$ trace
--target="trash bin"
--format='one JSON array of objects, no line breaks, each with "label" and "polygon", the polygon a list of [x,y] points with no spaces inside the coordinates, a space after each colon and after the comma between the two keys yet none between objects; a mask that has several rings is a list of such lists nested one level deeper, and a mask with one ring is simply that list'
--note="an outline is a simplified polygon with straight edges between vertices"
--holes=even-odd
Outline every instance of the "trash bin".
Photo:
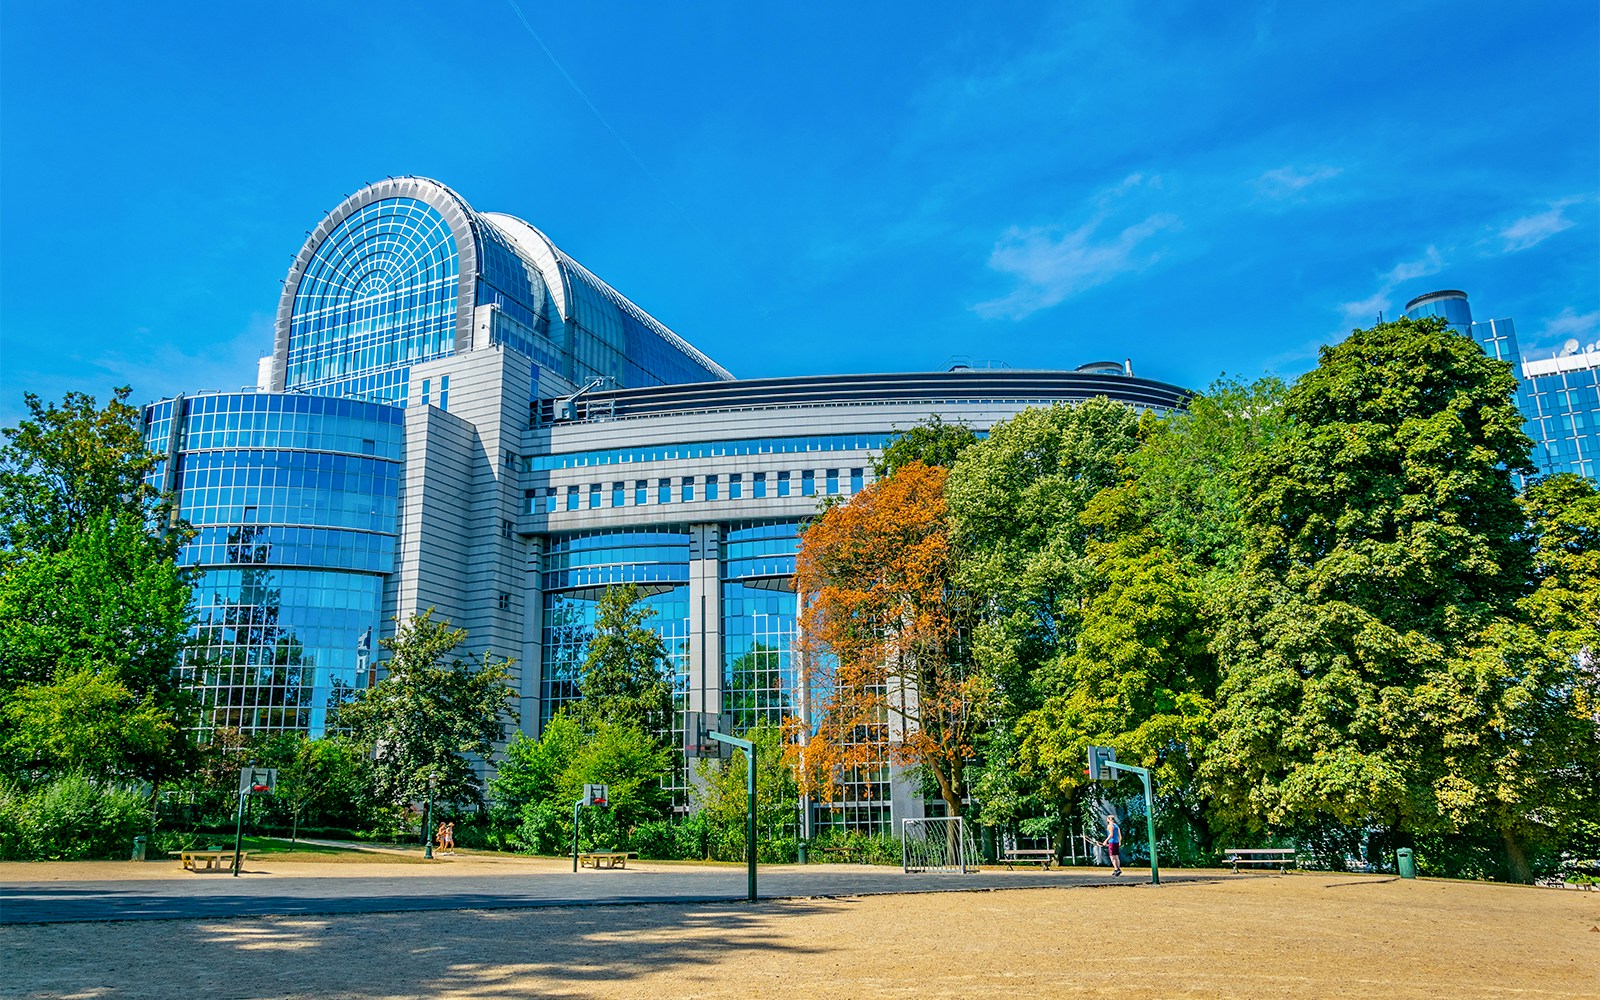
[{"label": "trash bin", "polygon": [[806,841],[800,839],[797,846],[798,863],[803,865],[808,863],[808,845]]},{"label": "trash bin", "polygon": [[1409,848],[1399,848],[1396,852],[1398,873],[1401,878],[1410,879],[1416,878],[1416,871],[1413,850]]},{"label": "trash bin", "polygon": [[143,835],[139,835],[134,837],[131,860],[143,862],[146,858],[146,851],[147,837]]}]

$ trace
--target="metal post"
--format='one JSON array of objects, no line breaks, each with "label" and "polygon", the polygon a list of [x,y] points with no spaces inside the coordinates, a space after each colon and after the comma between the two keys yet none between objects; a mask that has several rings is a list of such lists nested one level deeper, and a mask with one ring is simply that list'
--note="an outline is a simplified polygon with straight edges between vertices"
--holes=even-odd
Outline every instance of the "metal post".
[{"label": "metal post", "polygon": [[573,855],[573,873],[578,872],[579,836],[579,826],[580,812],[581,808],[584,804],[584,800],[580,799],[575,803],[574,811]]},{"label": "metal post", "polygon": [[1104,766],[1137,774],[1141,777],[1144,787],[1147,821],[1147,829],[1151,868],[1151,884],[1160,884],[1154,818],[1152,780],[1149,769],[1107,760]]},{"label": "metal post", "polygon": [[728,736],[714,731],[705,734],[712,739],[744,750],[747,757],[747,841],[748,899],[753,902],[757,899],[756,826],[757,785],[755,751],[752,741]]},{"label": "metal post", "polygon": [[433,859],[433,833],[431,819],[431,813],[435,784],[434,778],[430,775],[428,783],[428,793],[425,811],[423,831],[425,846],[424,859]]},{"label": "metal post", "polygon": [[235,855],[232,873],[234,877],[238,877],[241,864],[242,832],[242,823],[244,811],[244,806],[248,792],[241,788],[239,795],[239,804],[236,825],[236,836]]}]

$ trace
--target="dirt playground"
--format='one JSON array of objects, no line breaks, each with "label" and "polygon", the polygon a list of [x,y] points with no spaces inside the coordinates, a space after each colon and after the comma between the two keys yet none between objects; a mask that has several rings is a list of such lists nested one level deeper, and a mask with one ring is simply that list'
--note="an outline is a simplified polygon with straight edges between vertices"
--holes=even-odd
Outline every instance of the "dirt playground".
[{"label": "dirt playground", "polygon": [[1600,997],[1600,893],[1437,881],[1303,873],[1230,882],[948,893],[726,904],[601,906],[574,908],[67,924],[0,927],[0,996],[65,998],[258,998],[767,997],[1221,997],[1501,998]]}]

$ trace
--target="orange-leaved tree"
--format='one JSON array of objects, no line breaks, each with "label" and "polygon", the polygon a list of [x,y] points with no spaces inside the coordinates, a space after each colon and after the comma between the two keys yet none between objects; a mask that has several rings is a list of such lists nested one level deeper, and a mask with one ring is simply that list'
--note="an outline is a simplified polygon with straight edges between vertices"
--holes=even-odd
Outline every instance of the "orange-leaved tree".
[{"label": "orange-leaved tree", "polygon": [[799,641],[804,664],[803,683],[812,703],[809,722],[793,719],[788,755],[802,790],[826,800],[833,798],[837,777],[844,771],[876,769],[890,763],[925,767],[953,817],[961,814],[973,737],[993,687],[964,656],[971,605],[967,595],[952,583],[953,561],[943,492],[948,470],[913,461],[844,502],[831,507],[803,533],[794,582],[802,603]]}]

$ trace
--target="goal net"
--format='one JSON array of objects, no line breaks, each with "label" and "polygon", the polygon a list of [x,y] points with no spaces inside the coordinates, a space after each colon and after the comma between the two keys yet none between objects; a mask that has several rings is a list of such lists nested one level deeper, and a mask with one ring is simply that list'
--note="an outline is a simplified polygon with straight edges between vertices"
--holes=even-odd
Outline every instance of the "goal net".
[{"label": "goal net", "polygon": [[980,856],[971,828],[959,817],[902,819],[902,859],[904,872],[930,872],[955,874],[979,871]]}]

